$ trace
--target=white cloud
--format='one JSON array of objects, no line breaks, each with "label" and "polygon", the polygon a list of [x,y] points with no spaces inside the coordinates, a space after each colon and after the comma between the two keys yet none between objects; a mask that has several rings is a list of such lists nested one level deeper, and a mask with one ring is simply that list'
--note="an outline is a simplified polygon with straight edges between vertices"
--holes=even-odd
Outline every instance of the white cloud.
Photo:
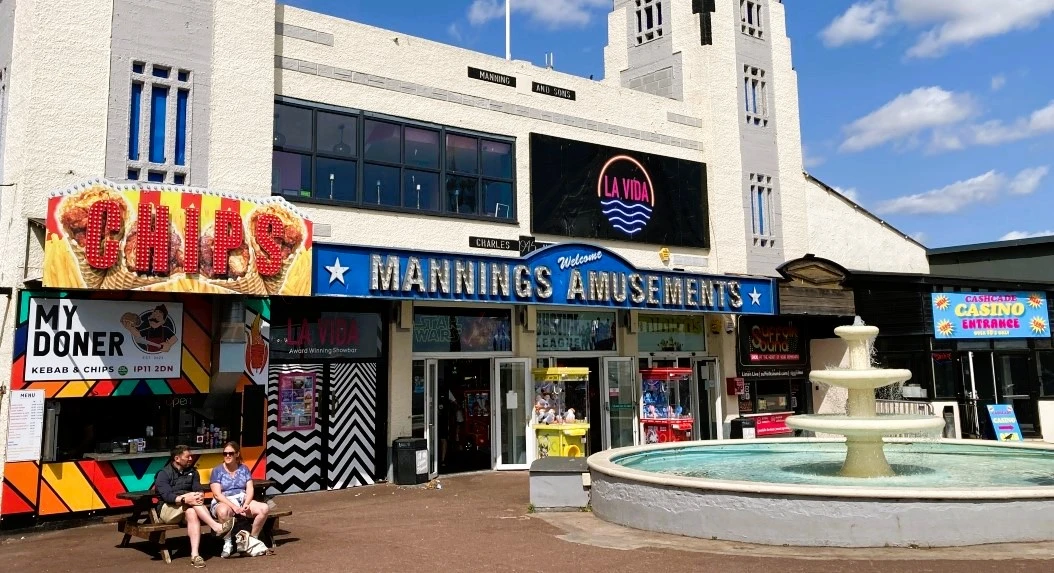
[{"label": "white cloud", "polygon": [[[511,6],[513,13],[524,13],[533,21],[554,29],[587,25],[596,11],[610,10],[611,0],[514,0]],[[492,20],[503,18],[505,14],[505,3],[497,0],[474,0],[468,9],[467,18],[472,25],[481,25]]]},{"label": "white cloud", "polygon": [[1033,193],[1038,187],[1050,170],[1047,166],[1038,167],[1025,169],[1018,173],[1010,183],[1009,189],[1010,193],[1017,195],[1027,195]]},{"label": "white cloud", "polygon": [[803,164],[805,168],[810,168],[822,165],[825,161],[824,157],[812,154],[808,146],[803,145],[802,151],[803,155]]},{"label": "white cloud", "polygon": [[845,197],[856,203],[860,204],[858,190],[855,188],[842,188],[834,185],[833,189],[840,194]]},{"label": "white cloud", "polygon": [[942,55],[951,47],[969,45],[979,40],[1037,26],[1040,21],[1054,13],[1054,0],[999,0],[997,5],[990,0],[966,0],[944,1],[922,0],[896,0],[896,11],[899,18],[910,25],[933,27],[922,33],[915,44],[908,50],[907,55],[913,57],[934,57]]},{"label": "white cloud", "polygon": [[834,19],[820,34],[826,46],[835,47],[847,44],[872,40],[881,34],[887,27],[895,22],[895,18],[889,9],[889,4],[887,0],[876,0],[869,2],[855,3],[843,14]]},{"label": "white cloud", "polygon": [[463,41],[463,37],[459,27],[455,21],[448,25],[447,31],[448,35],[452,37],[455,41],[459,42],[459,43]]},{"label": "white cloud", "polygon": [[1000,237],[999,241],[1017,240],[1038,237],[1054,235],[1054,230],[1044,230],[1035,232],[1016,231],[1012,231]]},{"label": "white cloud", "polygon": [[1005,75],[999,74],[991,78],[991,87],[992,91],[998,91],[1004,87],[1007,81]]},{"label": "white cloud", "polygon": [[1033,193],[1049,170],[1046,166],[1024,169],[1011,179],[999,172],[992,170],[973,178],[955,182],[944,187],[916,194],[899,197],[880,203],[876,209],[876,213],[887,214],[947,214],[959,211],[975,203],[992,201],[1007,193],[1020,195]]},{"label": "white cloud", "polygon": [[844,151],[862,151],[892,141],[902,141],[924,130],[959,123],[974,113],[975,107],[973,100],[968,94],[950,92],[936,86],[918,88],[909,93],[903,93],[876,110],[845,127],[846,138],[839,148]]},{"label": "white cloud", "polygon": [[997,145],[1036,137],[1054,132],[1054,99],[1044,107],[1033,112],[1026,117],[1020,117],[1008,123],[1000,120],[992,120],[981,123],[968,125],[941,132],[934,132],[929,149],[936,152],[962,149],[969,145],[986,146]]},{"label": "white cloud", "polygon": [[998,5],[992,0],[895,0],[891,6],[889,0],[873,0],[854,3],[842,14],[834,19],[821,33],[824,43],[831,47],[873,40],[893,26],[900,25],[924,29],[907,52],[908,57],[938,57],[953,47],[969,45],[983,39],[1002,35],[1013,31],[1033,28],[1054,12],[1054,0],[998,0]]}]

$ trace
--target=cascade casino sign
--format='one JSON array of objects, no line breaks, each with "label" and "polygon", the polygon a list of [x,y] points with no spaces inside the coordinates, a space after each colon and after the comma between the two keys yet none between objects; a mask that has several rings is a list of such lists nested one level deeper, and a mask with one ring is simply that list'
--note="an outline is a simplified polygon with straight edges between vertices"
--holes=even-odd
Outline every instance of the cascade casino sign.
[{"label": "cascade casino sign", "polygon": [[773,279],[706,275],[692,273],[639,270],[614,252],[590,244],[564,243],[546,247],[521,258],[501,258],[344,245],[315,244],[313,291],[318,295],[421,300],[632,308],[769,315],[776,314]]}]

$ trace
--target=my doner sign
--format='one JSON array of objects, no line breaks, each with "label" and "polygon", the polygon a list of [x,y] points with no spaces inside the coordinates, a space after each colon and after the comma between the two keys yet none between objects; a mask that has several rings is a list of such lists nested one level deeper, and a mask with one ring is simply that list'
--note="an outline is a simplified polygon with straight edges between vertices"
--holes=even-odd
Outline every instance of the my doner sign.
[{"label": "my doner sign", "polygon": [[160,378],[178,378],[181,372],[183,308],[181,303],[32,298],[30,302],[29,332],[25,376],[26,381]]}]

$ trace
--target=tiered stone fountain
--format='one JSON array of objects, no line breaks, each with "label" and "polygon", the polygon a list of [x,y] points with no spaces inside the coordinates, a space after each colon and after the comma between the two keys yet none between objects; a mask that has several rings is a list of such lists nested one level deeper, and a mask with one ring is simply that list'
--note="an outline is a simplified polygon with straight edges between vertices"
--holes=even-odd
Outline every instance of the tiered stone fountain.
[{"label": "tiered stone fountain", "polygon": [[875,369],[871,362],[871,343],[878,333],[878,328],[870,326],[844,326],[835,328],[835,334],[847,342],[849,350],[849,370],[834,369],[811,371],[810,376],[811,381],[848,389],[847,415],[799,415],[788,417],[786,424],[792,428],[846,436],[847,457],[838,475],[863,478],[890,476],[895,475],[885,456],[883,436],[939,432],[944,426],[944,419],[922,415],[877,415],[874,393],[877,388],[902,383],[911,378],[911,371],[904,369]]},{"label": "tiered stone fountain", "polygon": [[845,415],[802,415],[789,418],[790,427],[845,436],[845,439],[799,438],[706,441],[656,444],[598,452],[587,459],[591,475],[590,501],[595,517],[634,528],[712,539],[782,545],[860,547],[911,546],[956,546],[1008,542],[1054,541],[1054,447],[1044,443],[971,440],[892,438],[883,441],[883,436],[936,433],[945,424],[941,416],[876,415],[874,389],[909,380],[911,371],[872,368],[869,345],[879,331],[871,326],[849,326],[834,331],[849,345],[850,368],[811,372],[811,381],[848,388],[848,407]]}]

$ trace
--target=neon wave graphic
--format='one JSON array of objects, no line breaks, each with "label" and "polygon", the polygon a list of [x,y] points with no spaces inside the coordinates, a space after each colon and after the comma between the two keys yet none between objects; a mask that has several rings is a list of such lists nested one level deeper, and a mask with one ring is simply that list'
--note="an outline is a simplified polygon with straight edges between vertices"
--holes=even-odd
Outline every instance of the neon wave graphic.
[{"label": "neon wave graphic", "polygon": [[627,204],[618,199],[609,199],[600,201],[601,205],[606,208],[614,208],[615,205],[629,211],[645,211],[650,214],[652,211],[651,207],[643,203]]},{"label": "neon wave graphic", "polygon": [[617,199],[601,200],[602,213],[606,216],[613,227],[629,235],[633,235],[641,231],[648,223],[652,214],[652,210],[650,206],[640,203],[629,204]]}]

